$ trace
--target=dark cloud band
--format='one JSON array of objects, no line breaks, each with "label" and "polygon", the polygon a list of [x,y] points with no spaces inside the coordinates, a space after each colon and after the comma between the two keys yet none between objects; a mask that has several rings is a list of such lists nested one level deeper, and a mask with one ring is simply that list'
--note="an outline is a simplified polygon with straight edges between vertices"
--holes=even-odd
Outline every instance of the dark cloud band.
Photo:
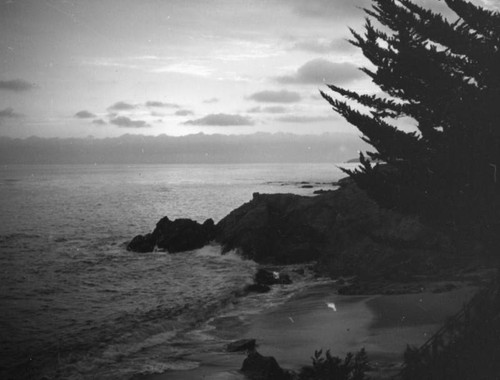
[{"label": "dark cloud band", "polygon": [[351,81],[363,78],[363,73],[353,64],[346,62],[340,63],[336,63],[320,58],[318,58],[307,62],[296,70],[297,71],[291,75],[277,77],[276,79],[279,83],[288,84],[321,84],[325,83],[330,84],[344,84]]},{"label": "dark cloud band", "polygon": [[249,118],[240,115],[230,114],[210,114],[202,118],[188,121],[182,124],[190,125],[205,126],[247,126],[254,125],[254,121]]},{"label": "dark cloud band", "polygon": [[15,80],[0,81],[0,90],[8,91],[21,92],[30,90],[35,88],[36,86],[34,84],[21,79],[13,79]]},{"label": "dark cloud band", "polygon": [[293,103],[298,102],[302,99],[299,93],[285,90],[277,91],[272,91],[266,90],[268,91],[263,91],[252,94],[248,98],[255,101],[259,102],[276,103]]},{"label": "dark cloud band", "polygon": [[78,112],[73,116],[80,119],[95,118],[96,116],[95,114],[91,113],[92,112],[85,110],[83,110]]},{"label": "dark cloud band", "polygon": [[112,105],[113,106],[108,107],[108,110],[118,111],[131,110],[136,108],[136,106],[132,104],[127,103],[122,101],[119,101]]},{"label": "dark cloud band", "polygon": [[146,128],[151,126],[144,121],[142,120],[133,120],[127,117],[123,116],[119,116],[115,118],[110,120],[110,123],[119,127],[126,128]]}]

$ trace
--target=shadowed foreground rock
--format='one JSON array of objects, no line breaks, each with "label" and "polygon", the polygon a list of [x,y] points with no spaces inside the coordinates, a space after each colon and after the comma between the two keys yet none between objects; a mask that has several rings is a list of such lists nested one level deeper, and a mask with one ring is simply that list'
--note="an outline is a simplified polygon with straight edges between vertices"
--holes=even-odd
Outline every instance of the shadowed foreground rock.
[{"label": "shadowed foreground rock", "polygon": [[289,275],[287,274],[274,271],[269,271],[265,269],[260,268],[254,276],[254,283],[246,286],[244,289],[245,293],[265,293],[271,290],[270,286],[278,284],[284,285],[291,284],[292,282]]},{"label": "shadowed foreground rock", "polygon": [[212,219],[208,219],[202,224],[189,219],[178,219],[171,221],[168,217],[164,217],[158,222],[154,231],[149,234],[136,236],[127,246],[127,250],[139,252],[150,252],[154,250],[155,246],[161,249],[166,249],[168,252],[173,253],[194,250],[204,246],[214,239],[215,235],[215,226]]},{"label": "shadowed foreground rock", "polygon": [[272,272],[261,268],[257,272],[254,277],[255,284],[265,285],[286,284],[291,284],[292,282],[289,275],[287,274],[276,272]]},{"label": "shadowed foreground rock", "polygon": [[241,371],[248,379],[253,380],[288,380],[291,378],[290,374],[283,370],[279,365],[274,357],[265,357],[255,351],[249,353],[242,366]]}]

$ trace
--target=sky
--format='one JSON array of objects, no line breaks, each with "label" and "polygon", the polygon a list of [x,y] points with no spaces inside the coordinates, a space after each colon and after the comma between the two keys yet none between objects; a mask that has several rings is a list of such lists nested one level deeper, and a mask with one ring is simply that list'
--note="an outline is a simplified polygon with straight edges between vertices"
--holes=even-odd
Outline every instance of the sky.
[{"label": "sky", "polygon": [[[29,136],[66,138],[92,136],[100,138],[131,134],[180,136],[197,133],[216,134],[247,134],[256,132],[310,134],[358,132],[331,110],[327,102],[320,97],[319,89],[326,90],[325,83],[331,83],[366,93],[378,91],[357,67],[368,65],[359,51],[348,43],[349,27],[360,30],[365,16],[361,8],[371,5],[369,0],[65,0],[0,0],[0,136],[25,138]],[[443,0],[418,0],[439,10],[443,8]],[[492,8],[496,0],[475,0]]]}]

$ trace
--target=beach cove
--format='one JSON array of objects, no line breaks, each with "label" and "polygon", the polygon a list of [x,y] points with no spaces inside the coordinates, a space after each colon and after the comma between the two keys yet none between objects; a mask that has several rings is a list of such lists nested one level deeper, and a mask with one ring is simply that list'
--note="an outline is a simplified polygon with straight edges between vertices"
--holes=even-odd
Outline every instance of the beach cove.
[{"label": "beach cove", "polygon": [[[478,289],[473,286],[465,286],[445,293],[435,293],[429,291],[413,294],[358,296],[345,296],[337,294],[335,284],[331,283],[312,287],[297,294],[283,304],[256,315],[245,327],[221,322],[210,334],[217,339],[223,337],[229,341],[243,338],[256,339],[258,352],[263,355],[275,357],[281,367],[289,370],[298,371],[302,366],[309,365],[315,350],[329,350],[333,356],[343,357],[349,352],[356,352],[364,346],[373,368],[371,376],[383,378],[397,374],[401,369],[404,351],[408,344],[417,347],[423,344],[443,325],[447,318],[458,312],[473,296]],[[225,351],[225,345],[220,345],[220,352],[197,356],[187,356],[186,360],[199,362],[199,367],[185,371],[168,371],[162,374],[136,377],[145,380],[189,379],[237,380],[246,378],[239,370],[245,357],[245,353],[229,353]]]}]

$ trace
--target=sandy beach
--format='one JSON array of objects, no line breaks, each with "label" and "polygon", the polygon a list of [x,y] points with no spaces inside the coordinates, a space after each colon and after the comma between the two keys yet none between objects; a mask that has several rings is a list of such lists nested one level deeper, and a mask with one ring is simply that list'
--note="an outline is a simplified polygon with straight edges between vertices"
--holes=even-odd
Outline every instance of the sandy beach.
[{"label": "sandy beach", "polygon": [[[316,349],[331,350],[332,355],[344,357],[347,352],[355,352],[364,347],[375,370],[374,374],[380,376],[398,371],[402,362],[402,356],[407,344],[418,346],[424,343],[445,322],[446,318],[455,314],[477,292],[475,287],[463,287],[444,293],[423,292],[418,294],[359,296],[348,296],[338,295],[332,285],[321,285],[301,292],[283,304],[254,317],[247,326],[232,326],[226,322],[221,323],[213,322],[217,328],[211,333],[219,338],[232,339],[253,338],[257,340],[258,350],[263,356],[274,356],[282,368],[297,370],[310,363],[310,359]],[[184,371],[170,371],[162,374],[140,377],[147,380],[191,379],[236,380],[245,378],[238,372],[245,357],[245,353],[225,353],[221,346],[221,351],[196,357],[190,357],[182,359],[198,361],[201,365],[194,370]]]}]

